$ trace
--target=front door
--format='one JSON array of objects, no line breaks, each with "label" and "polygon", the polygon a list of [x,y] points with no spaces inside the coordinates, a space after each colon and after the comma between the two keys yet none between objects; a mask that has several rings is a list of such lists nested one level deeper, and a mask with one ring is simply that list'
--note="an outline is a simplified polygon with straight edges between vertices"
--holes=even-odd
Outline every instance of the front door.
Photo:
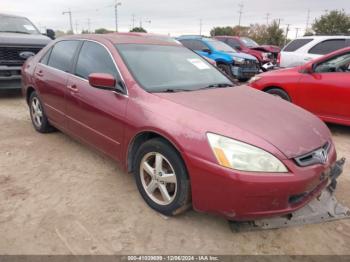
[{"label": "front door", "polygon": [[121,146],[123,135],[126,108],[128,96],[108,90],[97,89],[91,86],[88,81],[88,76],[92,73],[106,73],[115,77],[117,81],[121,79],[113,59],[107,49],[102,45],[98,43],[90,41],[84,41],[77,59],[75,74],[68,79],[67,110],[68,128],[71,133],[88,143],[94,146],[115,159],[120,161],[121,153]]}]

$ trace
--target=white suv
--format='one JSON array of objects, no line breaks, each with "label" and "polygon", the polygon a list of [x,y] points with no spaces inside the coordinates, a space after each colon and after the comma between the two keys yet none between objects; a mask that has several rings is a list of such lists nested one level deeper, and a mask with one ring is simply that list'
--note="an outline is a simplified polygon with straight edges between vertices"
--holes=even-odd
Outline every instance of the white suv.
[{"label": "white suv", "polygon": [[293,67],[301,65],[311,60],[332,52],[346,47],[350,47],[350,36],[309,36],[296,39],[292,41],[287,45],[283,48],[279,56],[278,62],[280,67]]}]

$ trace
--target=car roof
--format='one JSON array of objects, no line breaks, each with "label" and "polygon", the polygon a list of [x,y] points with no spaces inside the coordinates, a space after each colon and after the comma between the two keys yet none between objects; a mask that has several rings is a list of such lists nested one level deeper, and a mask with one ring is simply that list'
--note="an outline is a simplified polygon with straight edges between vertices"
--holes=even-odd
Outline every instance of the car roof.
[{"label": "car roof", "polygon": [[98,41],[104,39],[109,41],[115,44],[148,44],[161,45],[165,45],[182,46],[176,40],[166,35],[160,35],[156,34],[144,33],[129,32],[127,33],[118,33],[96,34],[85,34],[65,36],[58,39],[84,39]]},{"label": "car roof", "polygon": [[182,40],[202,40],[211,39],[211,38],[199,35],[183,35],[178,37],[175,39]]},{"label": "car roof", "polygon": [[318,39],[316,40],[325,39],[329,39],[346,38],[350,38],[350,36],[344,35],[314,35],[310,36],[299,37],[296,39]]},{"label": "car roof", "polygon": [[0,13],[0,16],[13,17],[21,18],[25,18],[27,17],[15,15],[10,14]]}]

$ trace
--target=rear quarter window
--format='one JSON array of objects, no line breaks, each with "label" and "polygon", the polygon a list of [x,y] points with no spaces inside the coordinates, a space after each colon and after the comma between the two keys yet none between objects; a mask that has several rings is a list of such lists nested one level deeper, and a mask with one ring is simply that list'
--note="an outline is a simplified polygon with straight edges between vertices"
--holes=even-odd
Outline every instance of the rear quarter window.
[{"label": "rear quarter window", "polygon": [[350,46],[350,43],[345,40],[347,39],[329,39],[331,40],[326,40],[320,43],[319,43],[309,50],[309,53],[312,54],[324,55],[343,48]]},{"label": "rear quarter window", "polygon": [[289,43],[283,50],[285,52],[293,52],[304,46],[314,40],[312,39],[296,39]]}]

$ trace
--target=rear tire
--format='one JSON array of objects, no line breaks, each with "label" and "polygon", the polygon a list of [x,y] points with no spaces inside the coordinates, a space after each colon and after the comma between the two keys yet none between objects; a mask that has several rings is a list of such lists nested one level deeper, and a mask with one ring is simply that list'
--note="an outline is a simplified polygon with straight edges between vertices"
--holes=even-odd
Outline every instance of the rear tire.
[{"label": "rear tire", "polygon": [[30,114],[33,126],[34,126],[35,130],[41,133],[49,133],[54,131],[55,130],[50,124],[46,115],[41,101],[39,97],[35,91],[33,91],[30,96],[29,100],[29,104]]},{"label": "rear tire", "polygon": [[138,190],[145,201],[150,207],[158,212],[168,216],[171,216],[179,214],[187,210],[190,206],[190,183],[185,165],[180,155],[165,139],[156,138],[148,141],[141,145],[136,154],[134,166],[134,173]]},{"label": "rear tire", "polygon": [[286,101],[291,102],[291,100],[289,96],[284,90],[277,88],[273,88],[268,90],[265,92],[275,96],[279,97]]}]

